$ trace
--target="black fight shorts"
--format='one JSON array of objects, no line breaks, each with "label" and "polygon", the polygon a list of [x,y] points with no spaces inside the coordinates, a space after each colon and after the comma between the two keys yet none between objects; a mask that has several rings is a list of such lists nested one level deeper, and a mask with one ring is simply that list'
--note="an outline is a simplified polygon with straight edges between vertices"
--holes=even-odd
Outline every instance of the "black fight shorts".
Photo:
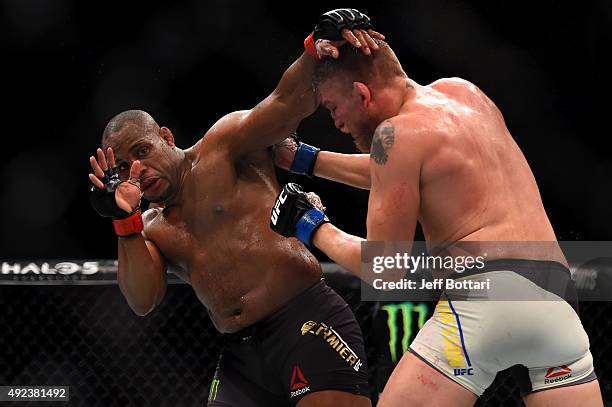
[{"label": "black fight shorts", "polygon": [[209,393],[208,406],[219,407],[250,407],[295,406],[301,398],[318,391],[335,390],[369,397],[368,375],[361,329],[347,303],[321,280],[294,298],[271,316],[237,333],[226,336],[226,343],[221,353]]}]

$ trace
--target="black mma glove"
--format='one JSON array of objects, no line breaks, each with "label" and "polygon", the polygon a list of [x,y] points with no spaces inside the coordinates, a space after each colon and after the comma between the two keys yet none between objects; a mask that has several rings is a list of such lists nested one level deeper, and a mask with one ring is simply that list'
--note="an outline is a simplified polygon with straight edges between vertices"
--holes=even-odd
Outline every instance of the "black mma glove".
[{"label": "black mma glove", "polygon": [[115,191],[121,182],[117,172],[116,168],[110,168],[105,171],[105,176],[102,180],[105,186],[103,189],[92,185],[89,195],[91,205],[98,214],[103,217],[109,217],[113,219],[113,224],[116,234],[120,237],[129,237],[137,235],[143,230],[143,226],[140,207],[136,207],[132,213],[129,213],[120,208],[116,203],[115,196]]},{"label": "black mma glove", "polygon": [[289,183],[284,186],[276,200],[275,204],[272,210],[270,225],[274,231],[286,237],[296,237],[305,244],[310,246],[314,232],[324,223],[329,222],[325,214],[314,206],[308,199],[307,195],[298,184],[293,183]]},{"label": "black mma glove", "polygon": [[320,16],[319,21],[315,28],[313,37],[315,41],[319,39],[325,39],[333,41],[338,41],[344,39],[341,34],[344,28],[351,30],[358,29],[372,29],[373,27],[368,16],[355,9],[345,8],[341,8],[326,12]]},{"label": "black mma glove", "polygon": [[319,40],[340,41],[345,39],[342,36],[342,30],[347,29],[351,30],[358,29],[372,29],[373,27],[368,16],[355,9],[343,8],[329,11],[321,15],[315,29],[304,41],[304,46],[307,52],[317,59],[321,59],[316,47],[316,42]]}]

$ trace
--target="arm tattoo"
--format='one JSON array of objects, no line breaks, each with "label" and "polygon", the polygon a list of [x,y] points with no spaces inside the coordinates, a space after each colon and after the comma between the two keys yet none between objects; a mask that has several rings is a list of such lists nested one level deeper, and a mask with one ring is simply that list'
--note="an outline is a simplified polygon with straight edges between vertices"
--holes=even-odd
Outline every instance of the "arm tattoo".
[{"label": "arm tattoo", "polygon": [[372,143],[371,156],[374,160],[376,164],[381,165],[385,165],[388,160],[388,150],[390,150],[394,143],[395,136],[394,135],[394,127],[390,124],[386,124],[382,127],[379,127],[375,132]]}]

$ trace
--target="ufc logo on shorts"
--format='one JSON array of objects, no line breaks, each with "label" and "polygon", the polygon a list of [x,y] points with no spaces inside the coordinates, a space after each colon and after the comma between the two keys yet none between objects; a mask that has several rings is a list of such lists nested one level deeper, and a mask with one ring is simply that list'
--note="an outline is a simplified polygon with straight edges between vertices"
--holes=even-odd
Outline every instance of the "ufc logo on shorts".
[{"label": "ufc logo on shorts", "polygon": [[286,202],[287,194],[286,196],[284,189],[279,196],[272,211],[271,220],[274,226],[275,224],[276,226],[280,212],[280,205],[284,204],[285,200]]},{"label": "ufc logo on shorts", "polygon": [[473,368],[455,368],[454,370],[454,374],[455,376],[474,375],[473,370]]}]

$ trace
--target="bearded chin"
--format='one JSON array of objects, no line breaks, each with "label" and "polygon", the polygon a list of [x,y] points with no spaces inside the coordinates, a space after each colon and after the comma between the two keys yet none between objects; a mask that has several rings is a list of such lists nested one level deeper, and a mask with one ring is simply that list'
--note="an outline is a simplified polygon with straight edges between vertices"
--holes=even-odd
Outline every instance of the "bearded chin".
[{"label": "bearded chin", "polygon": [[353,141],[358,150],[363,153],[370,153],[373,136],[374,135],[368,136],[363,135],[359,136],[355,135],[353,139]]}]

